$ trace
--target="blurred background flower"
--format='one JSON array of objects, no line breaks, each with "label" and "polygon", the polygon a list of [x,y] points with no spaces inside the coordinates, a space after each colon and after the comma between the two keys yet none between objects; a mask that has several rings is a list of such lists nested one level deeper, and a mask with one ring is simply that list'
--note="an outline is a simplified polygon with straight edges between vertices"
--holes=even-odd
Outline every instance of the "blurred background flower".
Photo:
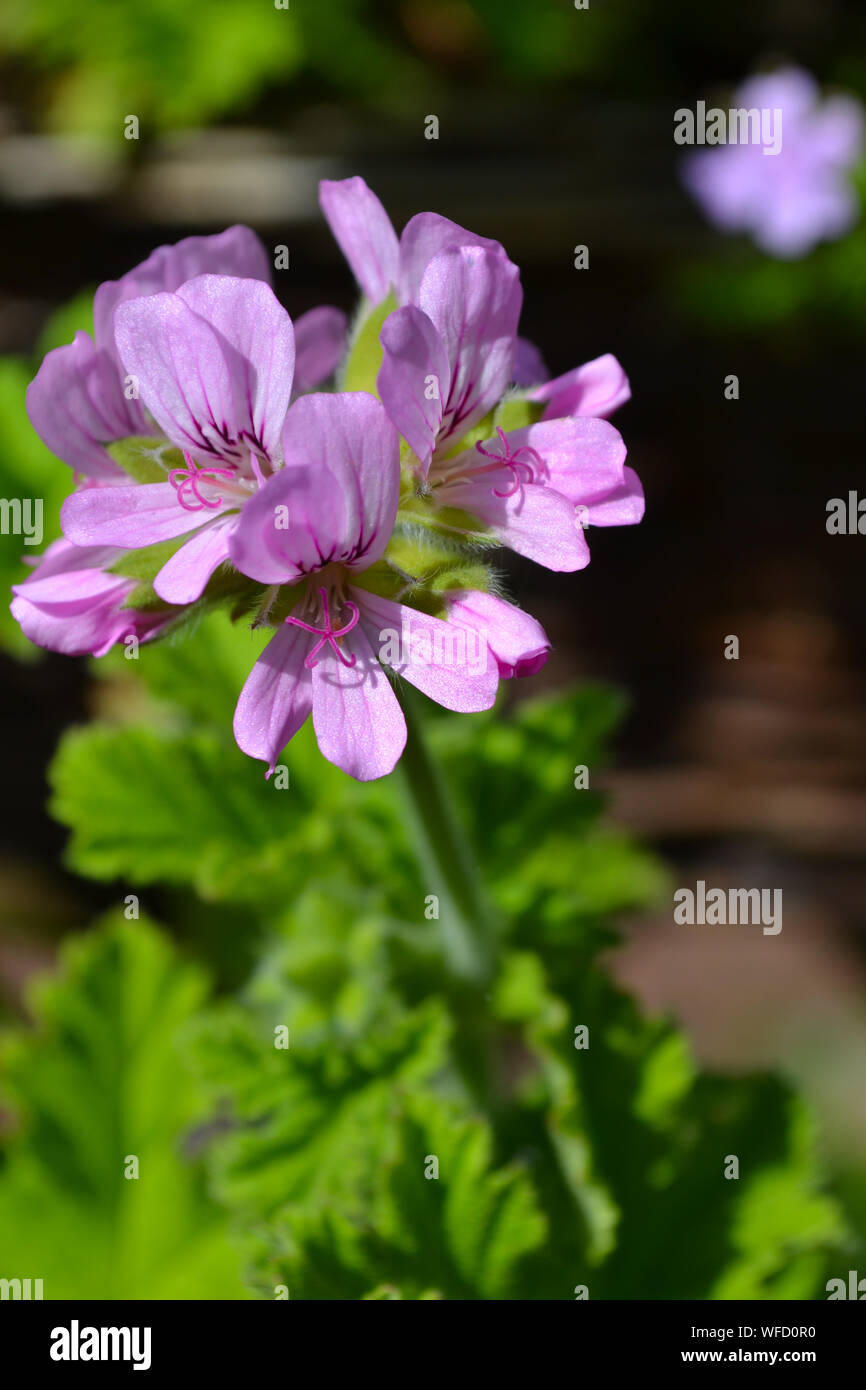
[{"label": "blurred background flower", "polygon": [[[815,79],[802,69],[790,68],[752,78],[732,95],[729,110],[757,113],[764,128],[736,137],[728,127],[726,143],[683,160],[683,181],[711,219],[722,231],[751,233],[759,246],[769,254],[785,259],[806,255],[819,241],[836,239],[852,229],[859,216],[859,200],[851,177],[863,153],[864,115],[862,106],[852,97],[837,94],[822,102]],[[769,134],[778,127],[775,145],[769,144]]]}]

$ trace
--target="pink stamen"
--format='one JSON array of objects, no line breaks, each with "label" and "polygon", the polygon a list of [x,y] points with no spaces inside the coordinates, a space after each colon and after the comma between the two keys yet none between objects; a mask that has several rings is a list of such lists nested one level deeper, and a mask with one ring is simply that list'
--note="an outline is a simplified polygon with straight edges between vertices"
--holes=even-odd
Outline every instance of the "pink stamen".
[{"label": "pink stamen", "polygon": [[[499,455],[484,448],[481,442],[476,443],[476,451],[493,462],[473,470],[476,475],[497,471],[504,467],[509,469],[512,475],[513,482],[511,487],[504,492],[493,488],[493,495],[500,498],[512,497],[526,482],[531,483],[535,481],[535,475],[532,465],[521,455],[529,455],[539,472],[544,469],[544,462],[538,452],[530,446],[524,445],[512,451],[503,427],[496,427],[503,453]],[[519,469],[524,469],[527,475],[525,479],[521,478]]]},{"label": "pink stamen", "polygon": [[[212,467],[208,465],[199,467],[188,451],[182,451],[186,467],[171,470],[168,480],[177,492],[179,504],[189,511],[197,511],[205,508],[215,510],[221,506],[223,501],[222,497],[210,501],[201,495],[199,488],[200,482],[215,480],[218,476],[231,481],[234,475],[234,470],[230,468]],[[188,490],[195,501],[188,500],[184,495]]]},{"label": "pink stamen", "polygon": [[357,657],[353,654],[350,659],[342,653],[337,644],[337,639],[352,631],[359,621],[359,608],[352,602],[345,599],[345,605],[352,613],[350,621],[343,627],[336,629],[332,628],[327,589],[321,586],[318,590],[322,603],[324,619],[324,627],[315,627],[291,615],[284,620],[320,638],[305,659],[304,664],[308,670],[316,666],[318,653],[325,644],[329,642],[337,658],[347,667],[354,667]]}]

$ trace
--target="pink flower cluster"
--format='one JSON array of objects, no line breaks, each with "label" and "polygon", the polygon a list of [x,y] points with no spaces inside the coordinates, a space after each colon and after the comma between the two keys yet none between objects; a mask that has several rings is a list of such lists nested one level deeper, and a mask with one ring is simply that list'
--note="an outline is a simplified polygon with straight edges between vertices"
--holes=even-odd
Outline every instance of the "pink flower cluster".
[{"label": "pink flower cluster", "polygon": [[[32,575],[14,588],[13,613],[32,642],[72,655],[102,653],[131,634],[150,641],[192,609],[236,591],[275,632],[241,691],[233,727],[240,748],[272,769],[283,747],[311,714],[322,754],[360,781],[387,775],[403,752],[407,728],[386,667],[450,710],[477,711],[492,706],[500,679],[531,674],[545,662],[550,645],[540,624],[499,595],[483,557],[487,545],[504,545],[555,571],[574,571],[590,561],[584,526],[634,524],[643,514],[643,495],[618,432],[605,418],[629,397],[628,381],[615,358],[604,356],[550,381],[537,350],[517,335],[522,296],[518,271],[501,246],[430,212],[412,218],[398,239],[379,201],[360,178],[322,184],[321,207],[364,295],[353,335],[337,309],[317,308],[293,322],[273,294],[265,249],[246,227],[161,248],[121,280],[101,285],[94,304],[94,332],[48,354],[28,391],[28,416],[44,443],[75,470],[76,486],[61,510],[63,537],[50,546]],[[319,390],[351,359],[367,325],[379,323],[377,369],[368,390]],[[431,542],[469,568],[472,586],[459,583],[460,567],[428,566]],[[128,560],[134,551],[151,564],[152,588],[143,600]],[[393,647],[390,637],[409,632],[413,641]]]}]

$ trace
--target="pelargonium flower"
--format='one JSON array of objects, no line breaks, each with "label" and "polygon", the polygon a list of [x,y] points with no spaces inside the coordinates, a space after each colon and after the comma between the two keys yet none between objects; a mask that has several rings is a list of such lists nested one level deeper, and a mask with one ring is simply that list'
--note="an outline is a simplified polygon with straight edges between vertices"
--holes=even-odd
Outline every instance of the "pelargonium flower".
[{"label": "pelargonium flower", "polygon": [[710,220],[725,232],[749,232],[764,251],[778,258],[802,257],[820,241],[838,239],[856,223],[859,208],[850,173],[862,154],[864,139],[864,110],[855,98],[839,94],[822,101],[814,78],[804,70],[792,67],[753,77],[738,90],[731,103],[734,108],[782,111],[782,141],[779,153],[767,157],[759,144],[732,143],[690,155],[682,163],[683,180]]},{"label": "pelargonium flower", "polygon": [[141,399],[167,440],[182,453],[183,464],[172,468],[164,481],[105,487],[84,487],[67,499],[60,515],[65,536],[78,545],[147,547],[189,535],[189,539],[166,561],[154,579],[154,592],[167,603],[188,604],[199,598],[215,569],[229,557],[229,540],[245,503],[282,462],[280,437],[290,399],[295,356],[294,335],[290,318],[265,282],[204,274],[184,284],[174,293],[163,292],[123,301],[114,312],[117,349],[124,368],[139,380]]},{"label": "pelargonium flower", "polygon": [[142,642],[158,636],[176,614],[164,609],[142,611],[124,607],[137,581],[112,573],[110,568],[125,552],[111,547],[78,547],[61,538],[49,546],[28,578],[11,588],[15,596],[10,609],[29,640],[41,647],[71,656],[91,655],[102,656],[117,642],[133,635]]},{"label": "pelargonium flower", "polygon": [[[643,516],[643,493],[635,472],[624,466],[625,448],[617,429],[594,416],[610,413],[629,396],[628,382],[616,359],[608,355],[545,384],[543,362],[533,346],[516,335],[522,300],[518,270],[500,244],[475,235],[430,212],[411,219],[399,241],[382,206],[360,178],[322,184],[322,208],[368,299],[375,305],[392,291],[399,306],[385,318],[380,334],[383,355],[375,386],[388,414],[412,452],[418,490],[427,503],[440,510],[439,523],[453,533],[471,535],[482,529],[506,546],[553,569],[574,571],[590,562],[584,526],[634,524]],[[508,432],[494,418],[516,377],[530,382],[526,414],[533,424]],[[498,425],[466,443],[467,437],[488,418]]]},{"label": "pelargonium flower", "polygon": [[643,496],[618,433],[606,419],[630,394],[626,374],[610,354],[551,380],[538,350],[516,335],[522,295],[517,270],[500,245],[430,213],[411,220],[399,242],[381,206],[360,179],[322,186],[322,203],[367,296],[344,373],[354,386],[377,386],[381,400],[363,388],[332,395],[308,394],[333,369],[344,344],[344,320],[325,308],[292,323],[268,285],[265,253],[246,228],[162,249],[123,281],[101,287],[95,307],[95,343],[85,336],[47,358],[30,389],[29,408],[43,438],[77,470],[81,484],[61,510],[65,539],[49,549],[35,573],[16,588],[13,610],[34,641],[65,652],[100,654],[131,633],[146,641],[180,619],[197,600],[233,597],[236,615],[256,605],[255,622],[277,629],[240,693],[233,727],[240,747],[273,770],[278,754],[310,714],[323,755],[360,781],[390,773],[405,746],[406,724],[387,671],[410,682],[448,709],[477,712],[493,705],[499,680],[535,674],[547,660],[550,644],[539,622],[503,599],[476,542],[493,538],[555,569],[577,569],[588,560],[583,527],[639,520]]},{"label": "pelargonium flower", "polygon": [[[217,274],[271,283],[270,263],[264,247],[252,230],[238,224],[215,236],[191,237],[155,250],[145,261],[118,280],[103,282],[94,299],[94,338],[84,332],[77,333],[73,342],[48,352],[27,392],[27,411],[33,427],[50,450],[84,477],[102,482],[125,483],[125,475],[104,446],[129,437],[153,435],[155,423],[142,402],[126,384],[126,373],[115,344],[114,317],[117,307],[128,300],[174,290],[201,274]],[[297,354],[295,375],[296,391],[310,390],[332,374],[345,348],[346,317],[336,309],[324,306],[301,316],[295,323]]]},{"label": "pelargonium flower", "polygon": [[494,704],[499,668],[485,641],[477,644],[476,660],[467,658],[468,629],[380,595],[364,586],[364,576],[383,556],[395,523],[400,489],[399,438],[380,403],[365,392],[303,396],[288,412],[282,439],[284,466],[265,482],[246,507],[228,543],[232,561],[240,571],[263,584],[297,589],[297,600],[256,663],[242,691],[233,724],[238,745],[251,756],[265,760],[271,772],[278,754],[311,714],[322,754],[357,780],[370,780],[390,772],[403,750],[407,732],[400,705],[386,675],[384,662],[438,703],[452,710],[479,711]]}]

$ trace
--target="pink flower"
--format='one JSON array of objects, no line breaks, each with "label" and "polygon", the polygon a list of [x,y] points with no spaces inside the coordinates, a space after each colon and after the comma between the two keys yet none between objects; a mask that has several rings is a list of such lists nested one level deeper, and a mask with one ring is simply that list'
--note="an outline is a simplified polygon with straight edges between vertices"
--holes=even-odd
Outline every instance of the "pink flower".
[{"label": "pink flower", "polygon": [[[484,528],[504,545],[557,571],[575,571],[590,562],[584,526],[634,524],[643,516],[643,493],[635,472],[624,467],[625,447],[617,430],[600,419],[629,398],[629,384],[617,360],[609,354],[544,384],[545,367],[536,348],[516,335],[522,300],[518,270],[499,243],[477,236],[432,213],[421,214],[409,221],[399,241],[381,204],[360,178],[320,185],[322,209],[367,298],[375,305],[393,291],[399,307],[387,317],[379,334],[384,353],[376,389],[390,417],[415,457],[420,492],[439,511],[438,523],[457,535]],[[533,386],[527,398],[541,407],[539,424],[507,434],[502,430],[460,451],[459,442],[499,405],[514,380]]]},{"label": "pink flower", "polygon": [[855,224],[859,213],[857,197],[851,183],[851,172],[863,152],[864,110],[853,97],[835,96],[821,102],[817,84],[808,72],[793,67],[751,78],[734,96],[731,108],[781,113],[781,150],[767,155],[759,143],[729,143],[689,156],[682,164],[683,181],[711,221],[725,232],[750,232],[761,249],[778,258],[800,258],[821,241],[839,238]]},{"label": "pink flower", "polygon": [[104,547],[78,547],[61,538],[48,548],[32,573],[24,582],[11,586],[15,597],[11,605],[11,612],[30,641],[39,646],[71,656],[92,655],[103,656],[116,642],[133,635],[141,642],[156,636],[175,615],[164,611],[146,612],[122,608],[136,581],[109,572],[109,567],[123,555],[123,549]]},{"label": "pink flower", "polygon": [[[97,290],[94,302],[94,337],[79,331],[71,344],[49,351],[27,392],[27,409],[32,425],[49,449],[87,479],[124,483],[125,476],[104,446],[119,439],[156,433],[153,419],[125,382],[126,372],[115,345],[114,316],[118,306],[129,300],[174,290],[203,273],[270,282],[270,266],[265,248],[250,229],[237,225],[215,236],[187,238],[174,245],[159,247],[143,263],[118,280],[105,282]],[[336,309],[322,307],[303,315],[294,323],[298,348],[295,376],[297,392],[312,389],[332,373],[345,348],[346,318]]]},{"label": "pink flower", "polygon": [[475,711],[492,706],[498,683],[498,667],[482,643],[479,660],[467,660],[468,630],[366,590],[359,577],[383,556],[395,522],[400,488],[399,439],[381,404],[365,392],[305,396],[290,409],[283,433],[284,468],[274,474],[248,503],[228,545],[236,568],[262,584],[298,586],[298,601],[257,662],[242,691],[234,720],[236,742],[251,756],[265,760],[271,772],[280,751],[311,714],[322,754],[357,780],[372,780],[393,770],[407,739],[403,713],[383,668],[386,663],[435,701],[452,710]]},{"label": "pink flower", "polygon": [[183,284],[176,293],[159,293],[121,303],[115,313],[117,349],[124,368],[139,380],[142,401],[168,441],[182,451],[185,466],[172,469],[164,482],[83,488],[66,500],[60,516],[65,536],[80,546],[119,545],[135,549],[184,536],[190,536],[158,572],[153,589],[166,603],[187,604],[199,598],[214,570],[229,557],[229,541],[244,504],[282,461],[280,437],[292,389],[295,350],[292,323],[268,286],[261,281],[205,274]]}]

